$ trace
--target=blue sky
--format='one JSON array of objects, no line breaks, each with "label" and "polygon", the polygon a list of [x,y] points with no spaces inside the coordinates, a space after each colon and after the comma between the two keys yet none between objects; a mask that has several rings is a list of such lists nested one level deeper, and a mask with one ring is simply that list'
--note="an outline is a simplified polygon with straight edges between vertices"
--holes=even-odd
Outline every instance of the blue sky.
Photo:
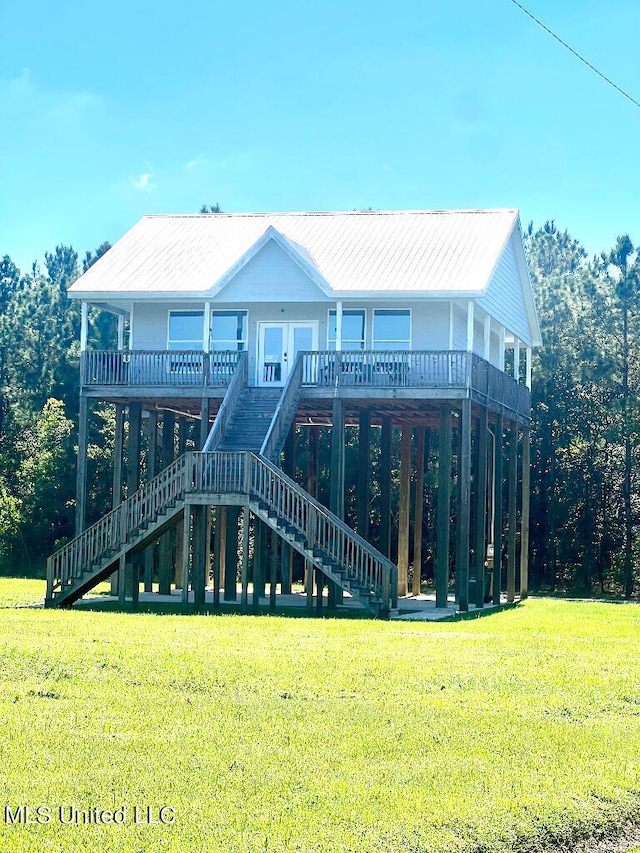
[{"label": "blue sky", "polygon": [[[594,252],[609,248],[620,232],[640,243],[640,111],[564,50],[508,0],[382,1],[340,0],[258,3],[193,0],[183,5],[156,0],[114,0],[106,6],[71,0],[6,1],[0,5],[0,116],[0,255],[8,253],[23,270],[58,243],[71,243],[81,255],[106,240],[114,242],[145,213],[197,212],[202,203],[219,202],[225,211],[520,207],[523,224],[553,218]],[[523,4],[636,99],[640,100],[640,4],[635,0],[529,0]]]}]

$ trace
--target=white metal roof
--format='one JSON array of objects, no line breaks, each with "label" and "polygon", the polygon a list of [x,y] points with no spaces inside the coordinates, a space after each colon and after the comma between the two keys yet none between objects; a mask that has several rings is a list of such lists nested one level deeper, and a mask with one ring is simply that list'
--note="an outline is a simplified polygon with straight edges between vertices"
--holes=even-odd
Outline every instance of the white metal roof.
[{"label": "white metal roof", "polygon": [[157,215],[146,216],[69,288],[69,295],[78,298],[109,297],[214,294],[229,281],[231,271],[242,266],[243,258],[253,256],[257,244],[270,228],[286,239],[317,281],[325,281],[335,295],[358,293],[448,295],[482,293],[511,234],[519,221],[517,209],[454,211],[359,211],[355,212]]}]

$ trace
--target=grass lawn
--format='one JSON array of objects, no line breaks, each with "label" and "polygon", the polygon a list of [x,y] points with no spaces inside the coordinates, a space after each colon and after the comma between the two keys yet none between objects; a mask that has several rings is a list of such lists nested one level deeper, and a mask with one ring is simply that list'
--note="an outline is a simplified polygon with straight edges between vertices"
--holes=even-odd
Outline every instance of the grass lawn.
[{"label": "grass lawn", "polygon": [[[534,850],[549,839],[568,838],[640,816],[640,610],[638,606],[533,599],[524,605],[477,619],[441,624],[237,616],[186,616],[3,608],[0,634],[0,850],[41,853],[190,851],[302,851],[399,853]],[[62,824],[59,807],[67,820],[71,809],[127,809],[123,825]],[[49,823],[11,824],[4,809],[22,805],[50,807]],[[0,580],[0,598],[16,602],[33,599],[33,581]],[[164,806],[175,808],[174,823],[134,823],[134,806],[141,821]]]}]

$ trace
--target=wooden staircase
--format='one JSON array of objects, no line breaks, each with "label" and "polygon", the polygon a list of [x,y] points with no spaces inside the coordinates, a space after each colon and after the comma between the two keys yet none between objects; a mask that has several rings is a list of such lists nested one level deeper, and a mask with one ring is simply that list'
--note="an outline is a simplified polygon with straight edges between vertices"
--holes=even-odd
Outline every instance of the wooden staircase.
[{"label": "wooden staircase", "polygon": [[[277,464],[284,441],[294,419],[301,382],[301,358],[296,363],[283,390],[249,388],[246,379],[246,354],[243,354],[202,452],[186,452],[131,497],[48,558],[46,606],[68,606],[119,568],[127,555],[145,547],[179,519],[188,503],[243,504],[328,578],[377,616],[387,616],[397,599],[397,567],[279,469]],[[241,578],[246,591],[247,577]]]}]

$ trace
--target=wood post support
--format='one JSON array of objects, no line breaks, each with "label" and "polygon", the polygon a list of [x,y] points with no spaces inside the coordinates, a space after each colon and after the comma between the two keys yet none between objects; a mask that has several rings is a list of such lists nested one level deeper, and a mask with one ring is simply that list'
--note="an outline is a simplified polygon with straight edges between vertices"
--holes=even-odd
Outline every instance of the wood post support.
[{"label": "wood post support", "polygon": [[437,517],[436,563],[435,572],[436,600],[436,608],[446,608],[448,591],[449,570],[450,522],[452,436],[451,417],[451,412],[448,404],[442,404],[440,408],[438,470]]},{"label": "wood post support", "polygon": [[392,434],[392,422],[390,417],[384,415],[381,419],[382,426],[380,440],[381,444],[380,453],[379,485],[380,489],[380,520],[379,549],[385,556],[390,557],[390,530],[391,508],[391,456]]},{"label": "wood post support", "polygon": [[[147,421],[148,440],[147,461],[147,476],[149,481],[155,477],[157,472],[158,423],[158,413],[152,410]],[[151,543],[144,551],[144,588],[145,592],[151,592],[153,588],[154,562],[155,543]]]},{"label": "wood post support", "polygon": [[515,601],[516,573],[516,523],[518,476],[518,424],[512,421],[509,437],[508,500],[508,537],[507,560],[507,601],[511,603]]},{"label": "wood post support", "polygon": [[462,399],[460,426],[460,457],[458,461],[459,491],[457,557],[456,572],[458,577],[459,599],[459,608],[463,613],[469,610],[469,555],[470,533],[470,509],[471,505],[470,496],[471,470],[471,398]]},{"label": "wood post support", "polygon": [[502,413],[496,416],[495,437],[494,466],[493,501],[494,510],[493,515],[494,566],[493,573],[493,604],[499,604],[500,600],[502,565],[503,519],[503,442],[504,422]]},{"label": "wood post support", "polygon": [[88,398],[81,393],[79,405],[78,449],[77,456],[75,532],[76,536],[84,531],[86,524],[87,465],[88,431]]},{"label": "wood post support", "polygon": [[270,610],[275,610],[276,606],[276,591],[279,553],[278,552],[278,534],[273,530],[269,530],[270,544],[269,557],[270,555],[270,575],[269,598],[269,606]]},{"label": "wood post support", "polygon": [[410,535],[410,490],[411,468],[412,430],[411,425],[403,422],[401,432],[400,488],[399,497],[398,540],[398,596],[406,596],[408,592],[409,541]]},{"label": "wood post support", "polygon": [[227,506],[226,512],[225,550],[224,571],[224,580],[225,600],[235,602],[237,598],[236,581],[238,553],[238,524],[240,508],[237,506]]},{"label": "wood post support", "polygon": [[193,580],[193,574],[191,568],[191,547],[192,543],[191,520],[191,512],[192,508],[190,504],[185,503],[184,509],[182,526],[183,530],[182,539],[182,545],[183,551],[182,556],[183,574],[182,597],[182,607],[183,611],[188,610],[190,578]]},{"label": "wood post support", "polygon": [[[248,591],[249,569],[249,544],[250,522],[250,511],[248,506],[243,506],[242,531],[242,551],[241,574],[241,605],[245,611],[248,607]],[[216,540],[220,537],[216,536]]]},{"label": "wood post support", "polygon": [[520,595],[521,599],[527,598],[528,592],[529,539],[530,509],[530,428],[524,427],[522,438],[522,503],[521,526],[520,571]]},{"label": "wood post support", "polygon": [[416,433],[417,448],[416,459],[416,477],[414,519],[413,577],[412,582],[412,595],[419,595],[421,591],[422,557],[422,537],[424,502],[424,480],[425,458],[425,427],[418,427]]},{"label": "wood post support", "polygon": [[368,541],[369,533],[369,504],[371,468],[370,459],[370,413],[368,409],[361,409],[359,415],[358,440],[358,460],[357,483],[357,528],[359,535]]},{"label": "wood post support", "polygon": [[484,565],[487,551],[486,531],[487,521],[487,489],[488,457],[488,411],[487,407],[481,407],[478,422],[476,466],[476,504],[474,542],[474,573],[476,580],[475,605],[479,608],[484,606],[485,573]]},{"label": "wood post support", "polygon": [[195,613],[202,612],[205,602],[206,568],[206,552],[205,543],[206,527],[205,520],[206,506],[193,505],[192,509],[193,519],[193,535],[191,583],[193,591]]},{"label": "wood post support", "polygon": [[[163,595],[169,595],[171,591],[171,585],[174,575],[173,550],[173,532],[170,528],[162,534],[159,541],[159,593]],[[173,462],[175,450],[174,436],[175,424],[175,416],[172,412],[164,411],[163,416],[162,443],[162,470]],[[200,530],[200,519],[197,509],[194,507],[194,538],[201,535]],[[194,557],[194,580],[197,576],[197,564]]]}]

